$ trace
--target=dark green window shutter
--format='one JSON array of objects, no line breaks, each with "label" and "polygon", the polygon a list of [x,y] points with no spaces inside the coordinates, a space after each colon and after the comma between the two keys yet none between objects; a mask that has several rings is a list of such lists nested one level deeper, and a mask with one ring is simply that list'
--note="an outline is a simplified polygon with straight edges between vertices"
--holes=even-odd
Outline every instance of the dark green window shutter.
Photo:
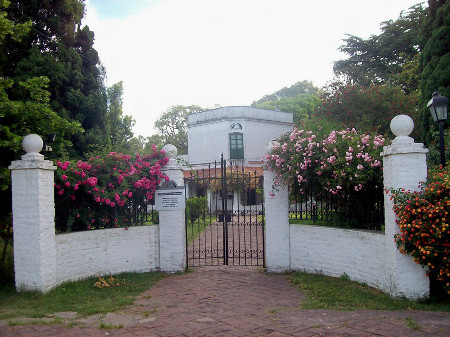
[{"label": "dark green window shutter", "polygon": [[243,134],[241,133],[233,133],[229,135],[230,143],[229,141],[230,147],[230,159],[244,159],[244,153]]}]

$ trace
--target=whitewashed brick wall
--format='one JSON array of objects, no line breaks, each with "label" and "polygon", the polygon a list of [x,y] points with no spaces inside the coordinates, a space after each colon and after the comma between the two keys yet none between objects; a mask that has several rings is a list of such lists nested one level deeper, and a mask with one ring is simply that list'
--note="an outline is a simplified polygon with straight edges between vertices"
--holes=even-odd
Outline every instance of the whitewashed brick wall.
[{"label": "whitewashed brick wall", "polygon": [[299,225],[295,224],[290,226],[290,249],[291,269],[305,271],[313,273],[322,273],[326,275],[338,277],[345,273],[353,280],[359,281],[383,290],[387,290],[385,255],[385,243],[384,234],[380,232],[360,230],[353,230],[307,225]]},{"label": "whitewashed brick wall", "polygon": [[130,272],[145,272],[154,271],[159,268],[159,225],[131,227],[127,230],[121,228],[76,232],[56,235],[56,272],[55,285],[70,280],[76,280],[92,276]]},{"label": "whitewashed brick wall", "polygon": [[[385,234],[370,231],[350,230],[304,225],[291,225],[286,235],[286,222],[283,214],[288,214],[288,193],[284,188],[274,193],[279,205],[273,205],[269,194],[274,176],[270,171],[264,171],[266,207],[266,242],[267,266],[270,271],[271,266],[281,265],[284,260],[289,262],[290,270],[303,270],[333,276],[341,276],[344,272],[352,279],[366,283],[387,292],[392,296],[416,299],[429,296],[429,281],[423,268],[415,263],[410,256],[400,254],[394,241],[394,235],[399,232],[392,201],[389,194],[385,195],[384,203],[385,209]],[[418,189],[419,183],[426,180],[426,154],[428,150],[408,136],[413,131],[413,121],[409,116],[399,115],[391,121],[391,130],[396,137],[389,146],[385,146],[382,153],[383,161],[384,188],[388,190],[392,188]],[[283,253],[282,255],[271,247],[275,242]],[[276,240],[268,238],[273,232],[276,236]],[[285,251],[290,246],[287,258]]]},{"label": "whitewashed brick wall", "polygon": [[[40,154],[43,144],[42,140],[38,135],[32,134],[24,138],[23,147],[27,154],[23,155],[21,160],[13,161],[9,167],[11,171],[13,213],[15,281],[17,290],[34,290],[45,292],[63,282],[99,275],[127,272],[145,272],[158,270],[169,271],[184,270],[185,256],[184,210],[178,211],[175,217],[173,212],[161,212],[160,220],[164,227],[162,232],[159,226],[148,226],[97,230],[55,235],[54,174],[55,167],[51,161],[44,160],[44,156]],[[182,173],[179,166],[174,159],[177,149],[167,148],[169,157],[168,174],[173,176],[179,185],[183,184]],[[162,260],[165,268],[160,268]],[[175,263],[175,267],[170,264]]]}]

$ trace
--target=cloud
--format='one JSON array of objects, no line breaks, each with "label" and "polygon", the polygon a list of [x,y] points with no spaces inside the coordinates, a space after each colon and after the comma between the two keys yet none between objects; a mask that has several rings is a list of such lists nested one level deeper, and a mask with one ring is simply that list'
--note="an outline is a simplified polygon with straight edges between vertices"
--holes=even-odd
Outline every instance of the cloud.
[{"label": "cloud", "polygon": [[[97,8],[87,1],[87,17],[85,21],[95,33],[95,46],[107,70],[109,85],[118,81],[124,81],[124,111],[136,119],[135,133],[147,136],[154,133],[153,124],[159,115],[172,105],[181,104],[197,104],[204,107],[211,107],[215,105],[248,105],[265,95],[301,80],[311,80],[319,87],[332,78],[332,62],[343,57],[336,51],[346,33],[367,37],[371,34],[377,34],[380,22],[392,18],[397,18],[401,10],[413,5],[415,1],[344,1],[246,0],[165,0],[161,1],[150,1],[148,6],[139,11],[124,11],[124,17],[98,17],[102,7]],[[133,6],[131,1],[126,5]]]}]

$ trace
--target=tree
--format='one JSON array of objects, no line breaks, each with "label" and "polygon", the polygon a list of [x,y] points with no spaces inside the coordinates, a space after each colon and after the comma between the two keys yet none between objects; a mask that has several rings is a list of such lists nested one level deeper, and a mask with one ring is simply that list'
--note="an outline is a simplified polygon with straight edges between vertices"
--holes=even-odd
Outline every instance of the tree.
[{"label": "tree", "polygon": [[436,128],[433,124],[429,111],[426,107],[427,103],[431,98],[434,90],[438,89],[443,96],[450,97],[450,1],[429,0],[428,14],[425,20],[421,31],[425,44],[420,60],[421,78],[421,83],[420,87],[421,91],[420,115],[423,128],[423,140],[428,144],[433,144],[431,135],[432,131]]},{"label": "tree", "polygon": [[108,143],[112,148],[124,146],[127,142],[131,140],[133,136],[132,128],[135,123],[134,119],[128,115],[124,116],[122,107],[123,103],[122,99],[123,91],[123,82],[118,82],[107,89],[108,105],[105,126],[107,135],[109,136]]},{"label": "tree", "polygon": [[390,83],[394,75],[400,73],[404,64],[411,62],[416,54],[420,53],[422,46],[419,31],[426,12],[421,3],[409,8],[408,11],[402,11],[399,17],[396,21],[390,20],[381,23],[381,34],[377,35],[372,35],[367,40],[353,35],[348,35],[339,49],[350,57],[334,62],[334,71],[337,76],[341,76],[346,80],[358,85],[383,84]]},{"label": "tree", "polygon": [[[23,81],[16,81],[8,77],[4,72],[4,67],[0,67],[0,96],[1,100],[0,109],[0,191],[8,190],[10,181],[8,166],[12,160],[17,159],[21,152],[21,143],[23,136],[33,132],[43,136],[49,133],[56,133],[60,135],[53,146],[55,152],[59,154],[64,153],[71,144],[66,138],[83,130],[78,123],[69,121],[56,114],[50,107],[50,95],[48,91],[49,81],[48,77],[35,77],[27,78]],[[20,44],[21,39],[27,38],[30,31],[31,21],[14,22],[7,17],[8,1],[2,0],[0,6],[0,49],[4,48],[9,40]],[[22,92],[21,100],[11,99],[11,89],[15,87]]]},{"label": "tree", "polygon": [[27,22],[32,22],[29,34],[19,41],[10,37],[6,38],[1,46],[0,68],[4,77],[14,80],[15,84],[8,89],[8,94],[11,100],[21,100],[26,98],[27,93],[18,83],[34,77],[46,76],[50,80],[48,87],[50,94],[50,108],[63,118],[79,122],[86,132],[75,134],[70,137],[74,147],[69,149],[71,156],[80,156],[89,149],[89,144],[104,144],[107,139],[105,131],[105,116],[107,112],[107,96],[104,80],[105,73],[99,59],[98,54],[93,47],[94,35],[87,26],[81,29],[81,22],[84,12],[84,5],[82,0],[26,1],[15,0],[6,11],[8,20],[16,24]]},{"label": "tree", "polygon": [[185,106],[181,105],[177,105],[171,107],[162,114],[155,123],[154,126],[158,131],[158,136],[154,140],[164,144],[170,143],[177,147],[179,154],[187,154],[187,128],[186,121],[187,115],[205,111],[206,109],[196,105]]},{"label": "tree", "polygon": [[300,81],[289,87],[285,87],[275,92],[275,93],[263,96],[260,100],[252,102],[252,105],[263,103],[269,101],[275,101],[283,98],[294,97],[300,94],[304,94],[317,95],[319,91],[317,87],[315,87],[311,81]]},{"label": "tree", "polygon": [[[139,137],[134,137],[127,141],[127,142],[124,147],[124,151],[122,152],[127,153],[133,155],[140,153],[144,153],[145,139],[143,136],[137,136]],[[146,151],[147,154],[150,151]],[[152,148],[148,149],[151,150],[151,149]]]},{"label": "tree", "polygon": [[[10,78],[5,74],[5,55],[0,53],[0,158],[0,196],[3,201],[0,206],[0,227],[6,222],[11,209],[10,184],[10,175],[8,167],[12,160],[18,159],[22,151],[21,144],[23,137],[30,133],[36,133],[44,137],[47,133],[58,133],[56,141],[52,146],[55,153],[60,156],[66,153],[67,149],[71,144],[68,138],[83,131],[79,122],[67,120],[54,112],[50,106],[49,79],[45,76],[25,78],[21,80]],[[31,21],[15,22],[7,18],[5,9],[9,6],[7,1],[0,1],[0,47],[2,51],[9,40],[19,43],[22,38],[27,38]],[[20,99],[12,93],[13,89],[21,92]]]},{"label": "tree", "polygon": [[310,81],[301,81],[303,82],[298,82],[291,86],[283,88],[275,93],[265,96],[259,100],[252,103],[252,106],[259,108],[274,110],[279,110],[287,112],[292,112],[294,115],[294,123],[298,124],[303,120],[311,117],[320,104],[320,100],[318,95],[319,89],[315,87]]},{"label": "tree", "polygon": [[321,96],[322,107],[316,116],[336,121],[342,124],[346,127],[355,128],[359,131],[366,132],[375,132],[383,135],[387,135],[391,119],[399,114],[407,114],[417,121],[415,109],[415,101],[409,96],[403,93],[399,87],[384,85],[369,85],[368,87],[356,84],[346,83],[337,81],[331,83],[323,89]]},{"label": "tree", "polygon": [[152,146],[155,145],[158,149],[162,149],[165,144],[165,137],[160,134],[156,134],[146,138],[146,140],[144,148],[145,151],[151,150]]}]

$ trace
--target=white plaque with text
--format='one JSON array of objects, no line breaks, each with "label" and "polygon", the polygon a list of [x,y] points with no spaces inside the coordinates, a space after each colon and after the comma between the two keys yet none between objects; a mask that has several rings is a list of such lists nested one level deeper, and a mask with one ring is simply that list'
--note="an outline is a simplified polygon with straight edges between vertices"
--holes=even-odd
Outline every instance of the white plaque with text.
[{"label": "white plaque with text", "polygon": [[185,195],[185,191],[184,186],[180,188],[170,189],[162,189],[156,190],[155,195],[155,207],[157,211],[172,210],[181,210],[186,208]]}]

